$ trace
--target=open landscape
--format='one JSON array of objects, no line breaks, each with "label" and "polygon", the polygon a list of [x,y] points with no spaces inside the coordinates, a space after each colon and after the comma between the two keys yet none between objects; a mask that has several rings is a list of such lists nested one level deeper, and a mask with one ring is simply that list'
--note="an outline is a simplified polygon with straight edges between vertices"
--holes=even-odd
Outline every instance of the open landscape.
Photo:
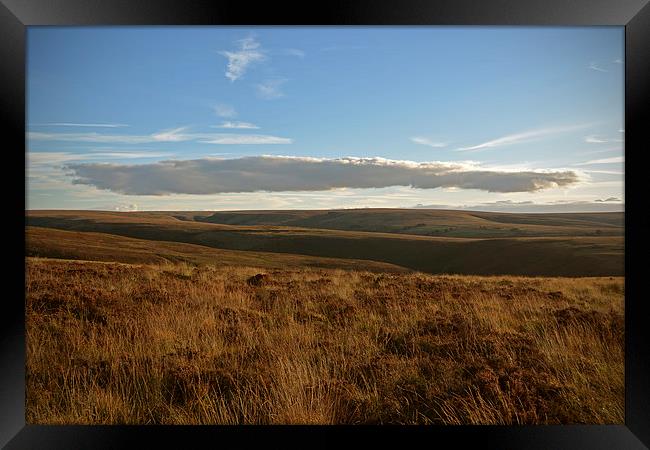
[{"label": "open landscape", "polygon": [[[181,212],[121,213],[73,211],[28,211],[27,216],[27,411],[29,423],[267,424],[294,423],[329,424],[469,424],[624,423],[624,299],[622,214],[538,215],[478,214],[449,211],[375,210],[342,210],[331,212],[268,213],[264,212],[199,213]],[[424,228],[461,229],[464,237],[441,237],[387,231],[387,227],[408,226],[415,220]],[[336,229],[307,227],[304,220],[319,217],[336,216]],[[347,230],[353,224],[381,231]],[[501,231],[497,237],[484,237],[491,230]]]},{"label": "open landscape", "polygon": [[31,424],[362,424],[447,425],[624,424],[625,388],[625,27],[362,27],[260,26],[60,27],[28,27],[26,32],[25,211],[26,421]]}]

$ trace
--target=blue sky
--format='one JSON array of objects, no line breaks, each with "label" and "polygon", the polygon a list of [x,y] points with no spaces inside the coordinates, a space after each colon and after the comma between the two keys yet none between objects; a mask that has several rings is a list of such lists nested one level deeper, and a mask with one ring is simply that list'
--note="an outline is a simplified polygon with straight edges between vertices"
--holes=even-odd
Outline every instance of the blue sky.
[{"label": "blue sky", "polygon": [[29,27],[28,32],[27,93],[28,209],[242,209],[442,206],[516,210],[535,206],[603,210],[623,207],[624,80],[624,32],[622,27],[555,28],[497,27],[90,27]]}]

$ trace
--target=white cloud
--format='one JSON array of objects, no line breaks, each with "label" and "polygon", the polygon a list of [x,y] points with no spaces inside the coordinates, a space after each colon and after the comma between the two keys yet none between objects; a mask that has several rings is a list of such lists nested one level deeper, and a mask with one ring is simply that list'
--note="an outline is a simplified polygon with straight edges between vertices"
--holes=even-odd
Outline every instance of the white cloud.
[{"label": "white cloud", "polygon": [[594,135],[590,135],[592,136],[586,136],[585,138],[585,142],[590,143],[605,143],[609,141],[605,140],[604,140]]},{"label": "white cloud", "polygon": [[617,157],[606,158],[600,159],[592,160],[581,163],[574,164],[577,165],[584,165],[603,164],[624,163],[624,158],[623,156],[619,156]]},{"label": "white cloud", "polygon": [[284,53],[288,55],[303,58],[305,57],[305,52],[302,50],[294,48],[288,48],[284,50]]},{"label": "white cloud", "polygon": [[107,143],[122,143],[131,144],[155,142],[155,139],[151,135],[147,136],[129,135],[106,135],[95,133],[53,133],[31,132],[27,132],[26,136],[28,140],[66,141],[69,142],[84,142]]},{"label": "white cloud", "polygon": [[594,135],[590,135],[585,137],[585,142],[590,143],[600,144],[601,143],[607,143],[622,142],[622,140],[620,139],[612,139],[604,138]]},{"label": "white cloud", "polygon": [[157,142],[177,142],[191,140],[192,135],[182,133],[188,127],[183,127],[161,131],[148,135],[123,135],[101,134],[95,132],[89,133],[56,133],[26,132],[27,140],[41,140],[56,141],[79,142],[110,143],[116,143],[133,144]]},{"label": "white cloud", "polygon": [[53,123],[44,123],[30,124],[30,126],[49,126],[72,127],[88,127],[99,128],[103,127],[108,128],[112,128],[127,127],[130,125],[115,123],[76,123],[58,122]]},{"label": "white cloud", "polygon": [[238,121],[223,121],[220,125],[212,126],[213,128],[232,129],[259,129],[260,127],[251,123]]},{"label": "white cloud", "polygon": [[426,205],[420,204],[412,208],[421,209],[450,209],[476,211],[493,212],[530,213],[565,213],[569,212],[576,213],[599,212],[621,212],[625,209],[621,200],[617,198],[612,197],[605,200],[598,199],[591,201],[560,201],[541,203],[530,201],[520,201],[504,200],[466,205],[446,205],[442,204]]},{"label": "white cloud", "polygon": [[623,64],[623,60],[621,59],[616,59],[612,62],[618,64]]},{"label": "white cloud", "polygon": [[183,133],[188,127],[181,127],[172,129],[159,132],[151,135],[154,141],[167,142],[177,142],[189,140],[191,139],[191,136]]},{"label": "white cloud", "polygon": [[367,47],[363,45],[357,45],[351,44],[353,45],[334,45],[328,46],[321,48],[321,51],[327,52],[336,51],[357,50],[360,50],[368,48]]},{"label": "white cloud", "polygon": [[604,69],[598,65],[594,62],[591,62],[588,68],[592,70],[603,72],[607,72],[608,71]]},{"label": "white cloud", "polygon": [[274,79],[270,80],[267,80],[262,83],[255,85],[257,90],[258,96],[264,99],[276,99],[284,96],[284,94],[281,90],[281,86],[288,80],[285,79]]},{"label": "white cloud", "polygon": [[526,171],[514,172],[483,170],[457,162],[427,162],[397,161],[380,158],[363,158],[349,157],[336,159],[280,156],[254,156],[230,159],[209,159],[161,161],[149,164],[128,165],[124,164],[68,164],[67,168],[75,174],[75,183],[89,185],[129,195],[212,194],[234,192],[250,192],[323,191],[339,188],[383,188],[393,186],[408,186],[420,189],[448,188],[475,189],[493,192],[532,192],[555,187],[571,185],[579,181],[578,175],[571,171]]},{"label": "white cloud", "polygon": [[227,118],[231,118],[236,116],[237,115],[236,111],[231,105],[225,104],[217,104],[214,108],[216,114],[220,117]]},{"label": "white cloud", "polygon": [[126,151],[97,152],[89,153],[55,152],[42,152],[28,151],[26,155],[29,166],[55,165],[71,161],[81,161],[101,159],[136,159],[153,158],[168,157],[173,155],[173,153],[165,152],[148,152]]},{"label": "white cloud", "polygon": [[138,205],[134,203],[128,204],[116,204],[91,208],[93,210],[104,210],[120,212],[136,212],[139,210]]},{"label": "white cloud", "polygon": [[290,138],[279,137],[268,135],[252,135],[230,134],[222,133],[224,134],[213,134],[208,139],[200,141],[204,143],[219,144],[275,144],[290,144],[294,141]]},{"label": "white cloud", "polygon": [[590,173],[604,174],[615,175],[623,175],[624,172],[620,171],[604,170],[583,170],[583,172]]},{"label": "white cloud", "polygon": [[224,75],[233,82],[237,80],[243,76],[248,68],[248,67],[257,62],[263,61],[267,58],[261,49],[260,43],[256,41],[254,37],[248,37],[237,41],[240,47],[235,51],[222,51],[219,53],[228,59],[227,69]]},{"label": "white cloud", "polygon": [[557,127],[551,127],[535,130],[526,131],[505,136],[476,145],[472,146],[458,148],[457,151],[474,151],[526,142],[545,136],[571,131],[588,126],[586,125],[573,125],[575,126]]},{"label": "white cloud", "polygon": [[446,147],[448,144],[444,142],[435,142],[430,140],[430,139],[422,137],[411,137],[410,140],[415,143],[432,147],[437,148],[439,148]]},{"label": "white cloud", "polygon": [[[27,136],[28,140],[36,140],[80,142],[134,144],[158,142],[172,142],[195,141],[214,144],[290,144],[294,141],[290,138],[267,135],[246,135],[222,133],[185,133],[186,127],[182,127],[145,135],[103,135],[96,133],[50,133],[28,132]],[[244,126],[232,126],[227,128],[252,128]]]}]

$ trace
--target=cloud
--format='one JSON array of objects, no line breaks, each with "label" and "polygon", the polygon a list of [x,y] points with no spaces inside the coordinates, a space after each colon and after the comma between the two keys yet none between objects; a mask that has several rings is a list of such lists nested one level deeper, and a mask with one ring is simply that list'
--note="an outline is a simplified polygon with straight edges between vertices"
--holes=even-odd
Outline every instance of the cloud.
[{"label": "cloud", "polygon": [[98,128],[102,127],[109,128],[128,127],[130,125],[115,123],[75,123],[59,122],[54,123],[44,123],[30,124],[30,126],[49,126],[72,127],[91,127]]},{"label": "cloud", "polygon": [[243,76],[248,68],[248,67],[257,62],[265,60],[266,56],[260,47],[260,43],[256,41],[254,37],[248,37],[237,41],[239,48],[235,51],[221,51],[219,53],[228,59],[227,70],[226,68],[225,76],[233,82],[237,80]]},{"label": "cloud", "polygon": [[419,204],[412,208],[419,209],[447,209],[477,211],[494,212],[529,213],[577,213],[600,212],[620,212],[624,210],[624,204],[617,198],[615,202],[613,197],[607,200],[583,201],[570,201],[558,202],[538,203],[531,201],[522,201],[518,202],[509,200],[490,202],[468,205],[458,205],[454,206],[437,204],[433,205],[427,205]]},{"label": "cloud", "polygon": [[623,60],[621,59],[616,59],[612,62],[618,64],[623,64]]},{"label": "cloud", "polygon": [[281,86],[288,80],[285,79],[274,79],[270,80],[267,80],[262,83],[255,85],[259,97],[265,99],[276,99],[284,96],[284,94],[281,90]]},{"label": "cloud", "polygon": [[594,135],[590,135],[585,137],[585,142],[590,143],[605,143],[609,141],[605,140],[604,140]]},{"label": "cloud", "polygon": [[610,198],[602,199],[596,199],[595,202],[622,202],[622,200],[616,197],[608,197]]},{"label": "cloud", "polygon": [[216,114],[220,117],[227,118],[231,118],[236,116],[237,115],[236,111],[231,105],[225,104],[217,104],[214,108]]},{"label": "cloud", "polygon": [[28,151],[26,155],[29,166],[32,167],[46,165],[55,165],[71,161],[81,161],[101,159],[132,159],[153,158],[168,157],[174,154],[166,152],[149,152],[127,151],[96,152],[90,153],[54,152],[42,152]]},{"label": "cloud", "polygon": [[474,151],[526,142],[549,135],[572,131],[587,126],[585,125],[572,125],[574,126],[558,127],[551,127],[535,130],[526,131],[505,136],[476,145],[472,146],[458,148],[457,151]]},{"label": "cloud", "polygon": [[321,48],[321,51],[328,52],[336,51],[357,50],[361,50],[367,48],[366,46],[362,45],[330,45],[332,46],[328,46]]},{"label": "cloud", "polygon": [[602,72],[606,72],[608,71],[604,69],[595,63],[593,61],[588,67],[589,69]]},{"label": "cloud", "polygon": [[583,170],[583,172],[588,173],[606,174],[611,175],[622,175],[625,173],[621,171],[603,170]]},{"label": "cloud", "polygon": [[288,48],[283,50],[286,55],[294,56],[298,57],[303,58],[305,57],[305,53],[303,50],[292,48]]},{"label": "cloud", "polygon": [[435,142],[423,137],[411,137],[410,140],[415,143],[432,147],[436,148],[440,148],[445,147],[449,144],[442,142]]},{"label": "cloud", "polygon": [[584,165],[603,164],[624,163],[624,158],[623,156],[620,156],[616,157],[607,158],[592,160],[575,164],[576,165]]},{"label": "cloud", "polygon": [[210,138],[199,142],[214,144],[290,144],[294,141],[290,138],[279,137],[268,135],[252,135],[229,134],[223,133],[225,134],[214,134]]},{"label": "cloud", "polygon": [[570,185],[579,181],[577,173],[570,171],[526,171],[514,172],[483,170],[463,163],[394,161],[381,158],[360,158],[350,157],[333,159],[278,156],[253,156],[231,159],[207,159],[159,161],[155,163],[134,165],[101,163],[69,164],[65,167],[75,176],[74,183],[90,185],[115,192],[131,195],[210,194],[237,192],[248,192],[323,191],[338,188],[381,188],[393,186],[408,186],[420,189],[448,188],[477,189],[492,192],[532,192],[553,187]]},{"label": "cloud", "polygon": [[585,142],[590,143],[600,144],[601,143],[607,143],[622,142],[622,140],[620,139],[612,139],[602,138],[598,136],[594,135],[590,135],[585,137]]},{"label": "cloud", "polygon": [[188,128],[186,127],[165,130],[148,135],[119,135],[101,134],[93,132],[91,133],[56,133],[26,132],[27,140],[43,140],[56,141],[79,142],[110,143],[118,143],[133,144],[157,142],[175,142],[184,141],[192,139],[190,135],[181,133]]},{"label": "cloud", "polygon": [[134,203],[129,204],[113,204],[94,207],[89,209],[94,210],[106,211],[127,212],[137,212],[139,209],[138,205]]},{"label": "cloud", "polygon": [[[39,140],[81,142],[110,143],[132,144],[149,143],[195,141],[214,144],[291,144],[293,139],[268,135],[246,135],[222,133],[185,133],[186,127],[181,127],[146,135],[103,135],[96,133],[50,133],[28,132],[27,136],[28,140]],[[229,128],[246,128],[233,126]]]},{"label": "cloud", "polygon": [[181,127],[173,129],[167,130],[152,134],[151,136],[155,141],[164,142],[178,142],[192,139],[191,135],[183,134],[183,132],[189,127]]},{"label": "cloud", "polygon": [[232,129],[259,129],[260,127],[251,123],[246,122],[230,121],[223,121],[220,125],[212,126],[213,128]]}]

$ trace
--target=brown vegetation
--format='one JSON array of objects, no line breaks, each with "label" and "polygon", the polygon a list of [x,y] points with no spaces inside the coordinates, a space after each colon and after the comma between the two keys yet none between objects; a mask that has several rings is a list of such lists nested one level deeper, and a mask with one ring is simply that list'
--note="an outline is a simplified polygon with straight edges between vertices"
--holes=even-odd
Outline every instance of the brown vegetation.
[{"label": "brown vegetation", "polygon": [[141,265],[27,258],[27,422],[43,424],[105,424],[380,423],[435,424],[612,423],[623,423],[624,380],[623,335],[623,278],[548,278],[449,276],[301,268],[220,267],[175,263]]},{"label": "brown vegetation", "polygon": [[[495,213],[470,213],[457,211],[427,212],[424,218],[408,210],[353,210],[349,211],[329,211],[347,227],[357,224],[363,229],[377,225],[378,229],[392,229],[394,224],[408,224],[415,220],[428,220],[425,225],[453,231],[439,235],[406,234],[402,232],[374,232],[263,225],[234,225],[203,222],[213,213],[169,212],[123,213],[80,211],[28,211],[27,222],[48,245],[40,245],[40,254],[32,251],[31,255],[60,257],[61,249],[58,239],[48,238],[43,228],[80,233],[92,232],[156,242],[156,248],[164,241],[203,247],[185,253],[192,255],[196,251],[206,254],[208,249],[248,252],[318,258],[338,259],[340,263],[326,267],[339,267],[347,260],[349,265],[360,266],[355,260],[365,260],[401,268],[436,274],[555,276],[595,276],[624,275],[624,245],[623,228],[615,223],[623,215],[605,214],[508,215],[503,213],[489,220],[478,217]],[[498,228],[498,236],[481,227]],[[534,219],[527,216],[535,216],[540,225],[529,223]],[[598,229],[607,230],[600,234],[595,233]],[[325,227],[335,225],[318,222]],[[86,248],[95,248],[91,242]],[[457,237],[461,234],[472,237]]]}]

